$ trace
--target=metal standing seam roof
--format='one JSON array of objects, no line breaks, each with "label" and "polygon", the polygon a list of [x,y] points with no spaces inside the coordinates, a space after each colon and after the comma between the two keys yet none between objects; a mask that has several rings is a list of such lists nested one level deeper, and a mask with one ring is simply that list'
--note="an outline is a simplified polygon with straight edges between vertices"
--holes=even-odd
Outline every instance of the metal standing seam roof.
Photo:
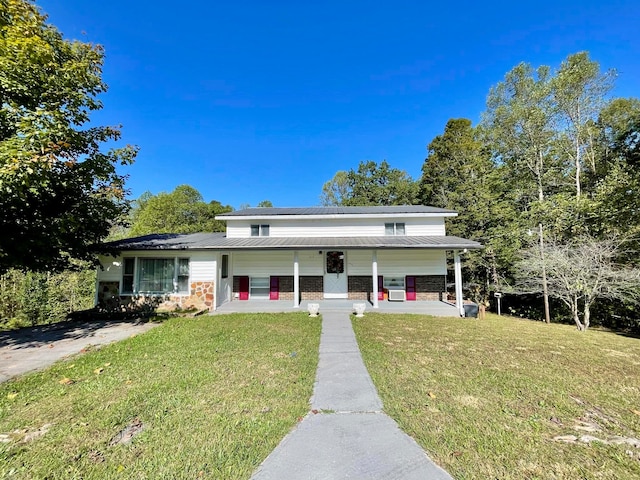
[{"label": "metal standing seam roof", "polygon": [[403,205],[401,206],[372,206],[334,207],[288,207],[284,208],[280,207],[262,207],[250,208],[221,214],[216,217],[222,219],[228,217],[261,216],[305,216],[328,215],[361,215],[386,214],[456,214],[455,211],[430,206],[416,205]]},{"label": "metal standing seam roof", "polygon": [[347,249],[383,249],[387,248],[402,249],[477,249],[483,247],[480,243],[454,236],[391,236],[369,237],[256,237],[228,238],[225,233],[197,233],[193,234],[154,234],[106,243],[105,247],[117,250],[274,250],[342,248]]}]

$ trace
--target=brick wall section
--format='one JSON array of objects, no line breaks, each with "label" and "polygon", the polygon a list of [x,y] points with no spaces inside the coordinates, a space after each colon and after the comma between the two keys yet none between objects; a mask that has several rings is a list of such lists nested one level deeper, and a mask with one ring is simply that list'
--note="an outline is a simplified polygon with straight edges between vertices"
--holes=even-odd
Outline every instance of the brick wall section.
[{"label": "brick wall section", "polygon": [[427,276],[416,276],[416,288],[417,294],[416,296],[418,301],[426,301],[443,300],[446,289],[446,276],[442,275],[429,275]]},{"label": "brick wall section", "polygon": [[[323,276],[300,276],[299,281],[301,300],[322,300],[323,296]],[[293,301],[293,276],[279,276],[279,299]],[[239,276],[233,276],[233,300],[237,300],[235,294],[239,292]]]},{"label": "brick wall section", "polygon": [[300,284],[301,300],[323,300],[323,276],[300,276]]},{"label": "brick wall section", "polygon": [[371,301],[373,289],[372,276],[348,276],[348,300],[366,300]]},{"label": "brick wall section", "polygon": [[279,300],[286,300],[293,301],[294,296],[293,292],[294,276],[279,276]]},{"label": "brick wall section", "polygon": [[[416,299],[419,301],[435,301],[442,300],[446,291],[446,277],[439,275],[427,275],[425,276],[416,276]],[[348,283],[348,298],[351,300],[365,300],[372,301],[373,297],[373,285],[371,276],[349,276]]]}]

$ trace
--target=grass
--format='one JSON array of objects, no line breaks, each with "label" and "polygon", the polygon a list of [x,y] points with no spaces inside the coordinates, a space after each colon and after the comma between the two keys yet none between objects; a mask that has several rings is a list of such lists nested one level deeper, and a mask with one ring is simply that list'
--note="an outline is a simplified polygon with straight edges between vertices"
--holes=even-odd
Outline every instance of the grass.
[{"label": "grass", "polygon": [[603,444],[598,441],[566,443],[553,439],[565,435],[580,437],[588,435],[605,440],[615,436],[640,439],[640,340],[601,331],[577,332],[573,327],[488,315],[486,320],[441,318],[412,315],[367,314],[364,318],[354,318],[354,327],[365,362],[383,400],[386,412],[429,453],[434,460],[458,479],[607,479],[640,478],[640,446]]},{"label": "grass", "polygon": [[[317,365],[320,323],[301,313],[289,314],[253,314],[173,319],[146,333],[56,364],[49,369],[0,385],[0,433],[8,434],[9,443],[0,443],[0,478],[95,479],[215,478],[246,479],[308,410]],[[127,444],[109,445],[112,438],[137,419],[142,422],[144,429]],[[45,434],[29,441],[29,436],[48,429]],[[61,384],[65,378],[74,383]]]}]

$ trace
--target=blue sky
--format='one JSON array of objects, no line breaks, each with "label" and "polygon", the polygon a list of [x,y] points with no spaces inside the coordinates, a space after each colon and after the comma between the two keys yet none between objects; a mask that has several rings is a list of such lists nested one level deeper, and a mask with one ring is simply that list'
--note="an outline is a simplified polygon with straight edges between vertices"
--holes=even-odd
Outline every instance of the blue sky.
[{"label": "blue sky", "polygon": [[131,0],[100,2],[81,0],[41,0],[36,2],[67,38],[102,44],[106,51],[104,76],[110,90],[101,96],[105,108],[93,116],[94,123],[123,125],[122,143],[137,144],[141,150],[135,164],[125,170],[132,199],[147,190],[157,194],[187,183],[198,189],[206,201],[215,200],[236,207],[269,199],[277,206],[317,206],[322,185],[339,170],[355,169],[361,160],[384,160],[418,178],[428,143],[443,130],[448,118],[466,117],[478,123],[490,87],[503,79],[506,72],[520,62],[557,67],[569,54],[587,49],[604,69],[618,69],[615,96],[640,96],[640,10],[636,0],[504,2],[350,1],[200,1],[179,2]]}]

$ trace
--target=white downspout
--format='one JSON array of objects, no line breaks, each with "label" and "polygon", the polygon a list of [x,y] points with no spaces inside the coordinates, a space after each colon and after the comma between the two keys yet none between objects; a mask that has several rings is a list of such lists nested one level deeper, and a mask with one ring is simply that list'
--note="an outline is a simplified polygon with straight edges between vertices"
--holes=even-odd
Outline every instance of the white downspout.
[{"label": "white downspout", "polygon": [[454,250],[454,263],[455,283],[456,305],[457,308],[461,317],[464,317],[463,295],[462,288],[462,280],[461,267],[460,250]]},{"label": "white downspout", "polygon": [[372,257],[372,266],[373,288],[373,308],[375,309],[379,308],[378,299],[378,271],[377,254],[377,250],[373,250]]},{"label": "white downspout", "polygon": [[294,301],[293,308],[300,308],[300,303],[299,299],[300,295],[299,290],[299,258],[298,251],[294,251],[294,262],[293,269],[294,283],[293,288],[294,292]]}]

